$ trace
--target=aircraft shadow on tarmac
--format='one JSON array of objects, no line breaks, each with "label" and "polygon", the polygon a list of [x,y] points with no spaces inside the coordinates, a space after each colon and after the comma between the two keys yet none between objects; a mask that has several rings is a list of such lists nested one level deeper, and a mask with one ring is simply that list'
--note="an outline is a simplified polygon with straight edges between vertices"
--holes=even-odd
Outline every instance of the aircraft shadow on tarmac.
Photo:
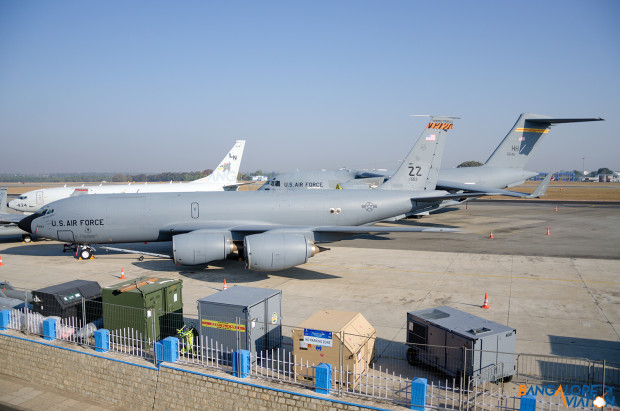
[{"label": "aircraft shadow on tarmac", "polygon": [[[582,358],[594,361],[602,362],[604,360],[615,363],[617,378],[620,379],[620,343],[616,341],[610,341],[563,336],[549,335],[549,339],[551,346],[551,353],[554,355],[567,357]],[[548,363],[548,369],[561,364],[554,363]],[[546,362],[540,360],[541,369]],[[565,364],[566,366],[575,367],[575,364]]]},{"label": "aircraft shadow on tarmac", "polygon": [[322,280],[327,279],[340,278],[339,276],[331,275],[296,267],[281,271],[273,272],[262,272],[243,269],[245,263],[231,260],[223,260],[204,265],[192,266],[182,266],[174,265],[171,260],[155,259],[151,260],[137,261],[131,263],[137,267],[156,272],[173,272],[183,276],[197,280],[209,282],[223,282],[225,278],[228,283],[251,283],[261,281],[271,277],[280,277],[301,280]]},{"label": "aircraft shadow on tarmac", "polygon": [[21,243],[15,246],[1,251],[5,254],[9,255],[32,256],[49,257],[65,255],[70,256],[75,256],[75,251],[68,251],[63,254],[63,247],[61,244],[54,242],[48,242],[44,240],[26,244]]}]

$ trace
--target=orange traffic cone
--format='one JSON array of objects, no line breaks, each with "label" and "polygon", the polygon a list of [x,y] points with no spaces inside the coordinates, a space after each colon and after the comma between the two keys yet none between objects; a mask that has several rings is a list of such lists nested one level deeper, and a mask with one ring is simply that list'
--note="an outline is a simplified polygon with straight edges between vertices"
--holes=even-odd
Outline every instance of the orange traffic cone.
[{"label": "orange traffic cone", "polygon": [[3,266],[2,258],[0,255],[0,266]]},{"label": "orange traffic cone", "polygon": [[223,290],[227,290],[227,286],[226,279],[224,279],[224,283]]},{"label": "orange traffic cone", "polygon": [[557,213],[558,209],[557,205],[556,204],[554,212],[555,210]]},{"label": "orange traffic cone", "polygon": [[494,238],[493,233],[491,230],[489,238],[492,239]]},{"label": "orange traffic cone", "polygon": [[550,230],[548,227],[547,230],[546,235],[550,235]]},{"label": "orange traffic cone", "polygon": [[124,271],[121,267],[121,274],[120,279],[126,279],[125,274],[124,276]]},{"label": "orange traffic cone", "polygon": [[490,309],[490,306],[489,306],[487,293],[485,293],[485,296],[483,305],[480,307],[486,309]]}]

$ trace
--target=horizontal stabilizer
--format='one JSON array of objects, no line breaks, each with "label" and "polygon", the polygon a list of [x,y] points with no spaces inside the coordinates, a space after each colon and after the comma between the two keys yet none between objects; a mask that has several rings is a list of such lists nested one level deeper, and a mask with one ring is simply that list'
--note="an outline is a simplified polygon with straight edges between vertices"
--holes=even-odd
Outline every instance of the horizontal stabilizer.
[{"label": "horizontal stabilizer", "polygon": [[519,116],[517,121],[509,132],[485,163],[484,166],[489,167],[500,167],[523,168],[527,162],[530,156],[542,139],[544,135],[549,133],[551,127],[555,124],[584,122],[597,121],[602,121],[602,118],[551,118],[543,115],[528,113],[524,113]]},{"label": "horizontal stabilizer", "polygon": [[552,118],[548,118],[528,119],[529,122],[540,124],[548,123],[550,124],[573,123],[580,122],[603,121],[605,120],[599,117],[599,118],[561,118],[556,119]]}]

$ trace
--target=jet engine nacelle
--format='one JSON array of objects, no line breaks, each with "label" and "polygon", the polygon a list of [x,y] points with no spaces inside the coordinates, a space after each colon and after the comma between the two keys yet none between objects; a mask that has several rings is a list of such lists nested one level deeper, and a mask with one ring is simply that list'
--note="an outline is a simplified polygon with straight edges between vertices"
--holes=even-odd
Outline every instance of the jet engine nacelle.
[{"label": "jet engine nacelle", "polygon": [[267,234],[258,234],[246,236],[244,240],[244,244],[246,263],[249,269],[260,271],[274,271],[287,269],[305,263],[312,256],[320,250],[302,234]]},{"label": "jet engine nacelle", "polygon": [[210,233],[192,232],[190,233],[175,235],[172,240],[173,256],[175,264],[188,265],[198,265],[224,259],[230,254],[237,250],[229,233]]}]

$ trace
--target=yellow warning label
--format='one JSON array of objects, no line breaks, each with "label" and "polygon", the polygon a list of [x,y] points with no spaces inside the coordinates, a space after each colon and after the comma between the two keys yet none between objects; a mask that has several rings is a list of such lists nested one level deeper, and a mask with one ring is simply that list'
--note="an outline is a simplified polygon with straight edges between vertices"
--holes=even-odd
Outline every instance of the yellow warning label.
[{"label": "yellow warning label", "polygon": [[245,326],[243,325],[238,325],[234,323],[223,322],[219,321],[214,321],[202,319],[202,326],[207,327],[228,330],[233,331],[238,330],[241,332],[245,332]]}]

